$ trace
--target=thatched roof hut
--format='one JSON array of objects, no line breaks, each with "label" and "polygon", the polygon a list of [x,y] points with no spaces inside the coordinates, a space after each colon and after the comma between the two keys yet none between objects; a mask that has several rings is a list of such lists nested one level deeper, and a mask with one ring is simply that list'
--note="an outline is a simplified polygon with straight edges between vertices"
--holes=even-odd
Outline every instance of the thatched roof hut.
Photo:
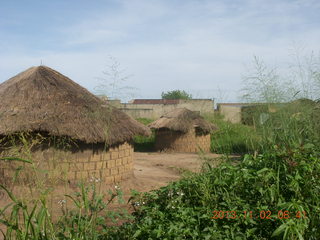
[{"label": "thatched roof hut", "polygon": [[187,133],[190,129],[194,128],[198,128],[200,130],[204,133],[209,133],[217,129],[213,124],[207,121],[201,116],[200,116],[199,112],[192,111],[185,108],[178,108],[174,110],[162,116],[162,117],[148,125],[151,129],[159,129],[164,128],[175,131],[179,131],[185,133]]},{"label": "thatched roof hut", "polygon": [[200,116],[199,112],[191,111],[185,108],[178,108],[174,110],[162,116],[162,117],[148,125],[151,129],[155,129],[156,133],[156,150],[168,150],[184,152],[196,152],[200,150],[200,149],[207,152],[210,151],[210,132],[217,130],[217,127]]},{"label": "thatched roof hut", "polygon": [[6,135],[18,132],[46,132],[51,135],[60,136],[67,136],[88,143],[92,143],[105,142],[109,145],[126,141],[132,139],[133,136],[138,134],[143,135],[149,134],[149,130],[144,126],[133,119],[124,113],[106,104],[97,97],[67,77],[48,67],[42,66],[37,67],[32,67],[8,80],[0,85],[0,135]]},{"label": "thatched roof hut", "polygon": [[[130,142],[135,135],[150,135],[150,130],[124,113],[107,104],[67,77],[46,66],[32,67],[0,84],[0,140],[23,133],[39,134],[45,136],[70,139],[75,140],[77,149],[67,151],[52,147],[52,145],[38,148],[33,152],[32,158],[39,168],[43,167],[47,170],[54,171],[58,166],[59,174],[64,170],[68,180],[77,180],[81,178],[88,178],[94,176],[101,178],[109,182],[119,181],[123,176],[132,174],[133,164],[133,148]],[[0,163],[0,174],[10,176],[10,172],[14,166],[8,164]],[[0,142],[0,154],[12,154],[1,149],[3,141]],[[51,164],[54,159],[55,165]],[[61,154],[57,154],[60,150]],[[69,155],[65,155],[66,151]]]}]

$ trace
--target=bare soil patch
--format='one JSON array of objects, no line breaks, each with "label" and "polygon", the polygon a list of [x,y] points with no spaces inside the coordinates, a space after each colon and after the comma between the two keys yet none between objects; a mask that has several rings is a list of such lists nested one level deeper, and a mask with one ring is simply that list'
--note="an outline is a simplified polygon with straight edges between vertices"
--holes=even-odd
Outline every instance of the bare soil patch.
[{"label": "bare soil patch", "polygon": [[[178,180],[182,176],[183,172],[189,171],[192,172],[199,172],[204,160],[200,159],[200,155],[193,153],[146,153],[134,152],[134,176],[126,180],[119,184],[125,190],[134,189],[138,191],[144,192],[159,188],[160,187],[165,186],[170,182]],[[215,154],[207,154],[206,157],[217,158],[221,155]]]}]

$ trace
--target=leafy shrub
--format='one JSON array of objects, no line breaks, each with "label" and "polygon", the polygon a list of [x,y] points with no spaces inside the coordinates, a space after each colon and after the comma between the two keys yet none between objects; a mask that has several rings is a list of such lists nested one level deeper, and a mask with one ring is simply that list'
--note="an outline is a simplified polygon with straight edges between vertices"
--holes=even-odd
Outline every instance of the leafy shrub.
[{"label": "leafy shrub", "polygon": [[[320,220],[320,162],[319,153],[315,151],[311,145],[306,145],[280,152],[279,146],[275,146],[275,151],[256,156],[246,155],[241,163],[237,165],[226,162],[215,168],[210,168],[201,174],[186,178],[155,191],[140,195],[135,201],[140,205],[135,213],[136,221],[132,224],[126,224],[108,237],[120,236],[124,239],[129,236],[133,239],[272,239],[320,239],[320,231],[318,224]],[[237,219],[226,218],[212,219],[214,210],[221,211],[236,211]],[[266,219],[259,214],[271,211],[270,219]],[[249,215],[252,210],[252,219]],[[284,217],[283,213],[289,214]],[[307,217],[303,216],[305,211]],[[246,216],[243,211],[247,211]]]}]

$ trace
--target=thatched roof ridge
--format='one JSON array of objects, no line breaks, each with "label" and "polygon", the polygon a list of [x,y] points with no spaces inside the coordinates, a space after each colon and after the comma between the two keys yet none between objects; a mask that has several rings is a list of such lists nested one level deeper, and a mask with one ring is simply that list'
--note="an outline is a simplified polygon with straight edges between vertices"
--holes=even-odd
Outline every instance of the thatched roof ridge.
[{"label": "thatched roof ridge", "polygon": [[187,132],[191,129],[196,127],[205,133],[208,133],[217,129],[217,127],[211,123],[207,121],[197,112],[189,110],[185,108],[176,108],[176,109],[162,116],[162,117],[148,125],[151,129],[159,129],[164,128],[175,131],[178,131],[186,133]]},{"label": "thatched roof ridge", "polygon": [[105,142],[110,145],[126,141],[131,139],[136,135],[146,135],[150,134],[150,130],[126,114],[105,103],[87,90],[60,73],[46,66],[39,66],[37,67],[32,67],[21,73],[0,84],[0,135],[7,135],[22,132],[45,132],[55,136],[67,136],[88,143],[92,143]]}]

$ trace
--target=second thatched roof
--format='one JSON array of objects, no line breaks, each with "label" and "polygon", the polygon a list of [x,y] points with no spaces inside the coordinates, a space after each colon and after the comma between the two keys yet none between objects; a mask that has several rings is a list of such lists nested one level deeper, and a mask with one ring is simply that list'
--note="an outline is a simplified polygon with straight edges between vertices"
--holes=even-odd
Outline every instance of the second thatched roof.
[{"label": "second thatched roof", "polygon": [[193,128],[197,128],[201,130],[201,131],[205,133],[209,133],[212,131],[217,130],[217,127],[213,124],[207,121],[201,116],[200,116],[199,112],[192,111],[185,108],[178,108],[174,110],[162,116],[162,117],[148,125],[151,129],[161,129],[163,128],[175,131],[178,131],[186,133],[187,132],[191,129]]},{"label": "second thatched roof", "polygon": [[119,110],[106,104],[97,97],[67,77],[48,67],[42,66],[29,68],[25,71],[6,81],[0,85],[0,135],[4,136],[21,132],[45,132],[51,135],[58,136],[67,136],[88,143],[100,143],[104,142],[110,145],[123,142],[131,139],[136,135],[146,135],[150,134],[150,130],[146,127]]}]

